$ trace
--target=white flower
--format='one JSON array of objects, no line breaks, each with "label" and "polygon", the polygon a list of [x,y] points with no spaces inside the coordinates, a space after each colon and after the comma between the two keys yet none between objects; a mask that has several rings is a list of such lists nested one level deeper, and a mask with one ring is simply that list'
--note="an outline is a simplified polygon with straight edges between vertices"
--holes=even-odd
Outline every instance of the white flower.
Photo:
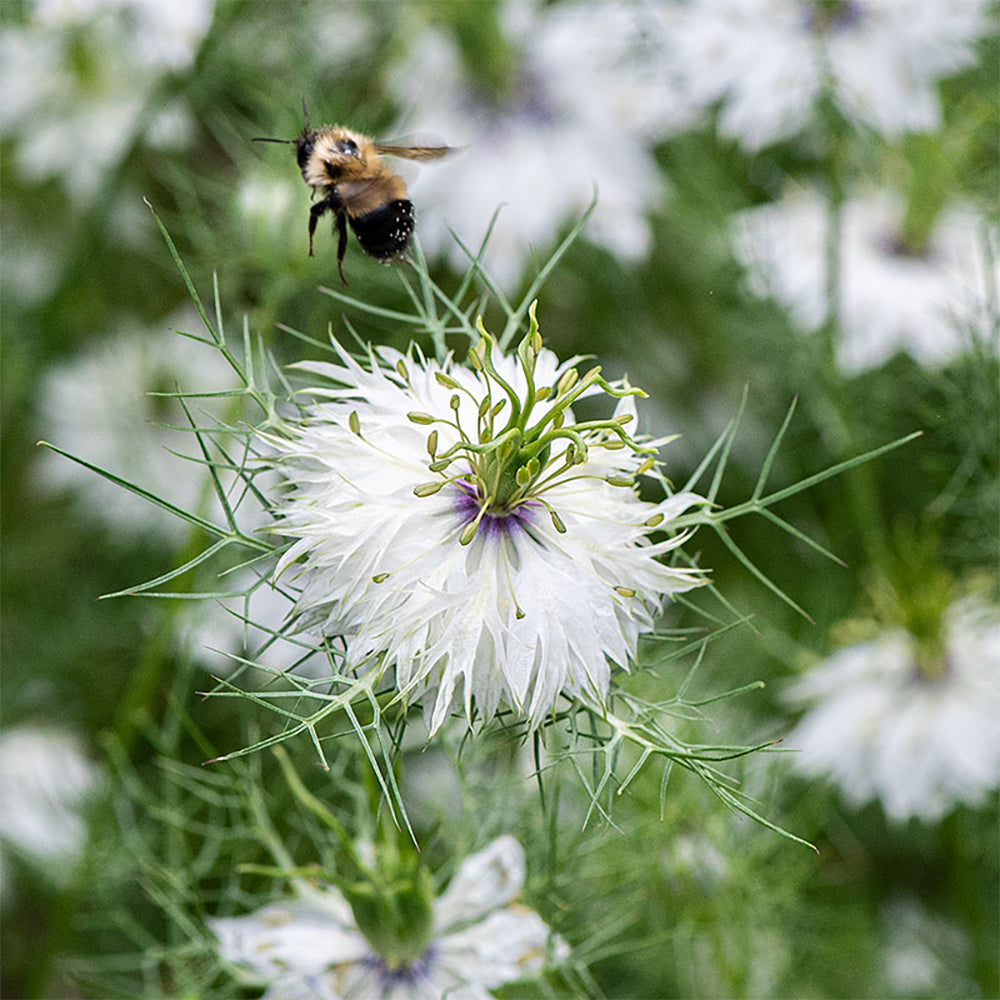
[{"label": "white flower", "polygon": [[934,83],[970,65],[975,61],[974,43],[986,27],[985,3],[974,0],[846,0],[842,2],[790,2],[786,0],[692,0],[664,12],[670,27],[665,36],[669,63],[687,100],[700,108],[720,103],[718,131],[753,150],[794,135],[810,122],[820,98],[830,91],[839,111],[851,122],[867,125],[890,137],[913,131],[934,131],[940,124],[941,111]]},{"label": "white flower", "polygon": [[190,64],[211,22],[215,0],[181,0],[169,3],[133,0],[43,0],[34,6],[27,24],[5,30],[0,38],[0,88],[3,94],[3,133],[16,137],[16,162],[21,173],[32,182],[58,176],[74,200],[89,202],[111,170],[127,152],[142,127],[142,140],[158,148],[175,148],[188,142],[192,131],[188,110],[180,103],[164,104],[144,119],[144,113],[157,82],[165,72],[182,70]]},{"label": "white flower", "polygon": [[[39,415],[40,436],[51,444],[134,483],[186,510],[198,512],[210,498],[206,466],[171,455],[168,450],[201,458],[192,435],[171,428],[186,426],[186,419],[177,401],[148,395],[152,392],[211,391],[234,388],[235,376],[217,351],[175,333],[136,329],[123,332],[89,346],[78,356],[51,368],[42,382]],[[47,491],[73,490],[88,514],[124,533],[150,531],[164,539],[177,538],[187,529],[184,522],[134,494],[61,455],[41,448],[35,468],[37,484]],[[199,399],[188,402],[194,419],[202,426],[214,426],[204,412],[220,405],[215,400]],[[193,333],[201,329],[199,319],[185,315],[170,325]]]},{"label": "white flower", "polygon": [[[357,928],[347,902],[335,888],[316,889],[303,885],[295,901],[272,905],[244,917],[210,920],[210,926],[218,938],[224,959],[248,969],[254,980],[269,983],[266,1000],[335,1000],[352,997],[380,1000],[488,1000],[490,990],[506,983],[538,975],[545,966],[550,930],[536,913],[515,902],[525,880],[524,851],[514,838],[505,836],[463,861],[445,892],[434,901],[433,938],[426,951],[410,964],[393,968],[375,952]],[[568,954],[565,944],[558,938],[552,940],[553,959],[560,961]]]},{"label": "white flower", "polygon": [[[318,399],[287,438],[268,438],[293,489],[277,509],[277,531],[296,539],[278,565],[284,580],[300,587],[304,623],[323,634],[344,636],[347,669],[368,668],[383,654],[400,690],[418,696],[437,691],[429,726],[436,731],[456,703],[464,703],[465,715],[488,719],[504,704],[537,726],[563,693],[601,704],[607,695],[612,664],[627,669],[640,633],[651,628],[663,596],[694,587],[699,577],[664,565],[658,558],[684,541],[680,534],[650,544],[651,527],[669,528],[672,519],[701,498],[682,493],[655,504],[640,500],[632,482],[647,456],[620,445],[623,425],[635,420],[633,396],[620,398],[613,420],[592,421],[576,432],[567,404],[598,389],[598,368],[579,380],[571,362],[561,365],[549,350],[530,348],[526,366],[511,356],[492,356],[495,373],[421,358],[380,347],[364,368],[338,347],[340,362],[301,365],[340,387],[309,390]],[[537,392],[548,392],[544,402],[528,392],[527,371]]]},{"label": "white flower", "polygon": [[803,751],[794,761],[805,775],[830,777],[855,807],[878,798],[890,819],[935,821],[959,804],[977,804],[1000,780],[1000,674],[1000,613],[997,608],[970,600],[951,605],[944,618],[942,676],[934,677],[918,672],[916,640],[902,629],[888,631],[875,640],[843,648],[791,686],[789,700],[810,707],[786,742]]},{"label": "white flower", "polygon": [[598,203],[586,230],[587,237],[620,257],[633,261],[646,255],[653,239],[646,213],[657,206],[665,190],[650,148],[655,133],[689,119],[685,103],[673,99],[665,81],[650,80],[652,61],[638,51],[640,17],[632,5],[616,3],[559,4],[540,12],[534,5],[506,4],[502,9],[503,30],[516,64],[502,94],[496,85],[489,92],[466,71],[452,37],[435,28],[422,33],[408,61],[395,72],[392,84],[407,115],[400,130],[423,129],[462,149],[459,159],[422,171],[414,191],[420,241],[429,255],[445,254],[463,272],[469,261],[448,230],[449,226],[472,250],[476,250],[496,209],[503,206],[485,258],[487,268],[502,286],[516,281],[533,254],[541,254],[557,240],[561,226],[579,216],[598,191]]},{"label": "white flower", "polygon": [[132,51],[127,54],[146,67],[185,69],[192,61],[211,24],[215,0],[174,0],[170,3],[162,3],[155,0],[35,0],[33,17],[41,25],[49,29],[85,25],[101,18],[117,18],[129,32]]},{"label": "white flower", "polygon": [[25,723],[5,729],[0,734],[0,846],[5,854],[10,851],[27,861],[57,884],[67,880],[83,849],[86,830],[81,812],[87,796],[97,785],[97,771],[75,736],[54,727]]},{"label": "white flower", "polygon": [[978,992],[960,970],[969,968],[970,940],[961,929],[941,916],[928,910],[915,897],[892,897],[882,910],[885,940],[882,957],[887,982],[894,995],[910,998],[917,996],[974,996]]},{"label": "white flower", "polygon": [[[985,220],[971,208],[956,206],[943,211],[919,254],[906,251],[902,238],[903,206],[890,192],[852,196],[843,205],[840,251],[840,321],[838,362],[845,371],[855,372],[879,365],[901,349],[925,364],[941,364],[961,353],[969,344],[969,331],[986,330],[990,230]],[[736,254],[750,270],[751,288],[760,295],[770,294],[787,308],[802,331],[813,332],[826,321],[828,313],[826,293],[828,206],[818,191],[800,191],[778,202],[746,211],[737,218],[734,236]]]}]

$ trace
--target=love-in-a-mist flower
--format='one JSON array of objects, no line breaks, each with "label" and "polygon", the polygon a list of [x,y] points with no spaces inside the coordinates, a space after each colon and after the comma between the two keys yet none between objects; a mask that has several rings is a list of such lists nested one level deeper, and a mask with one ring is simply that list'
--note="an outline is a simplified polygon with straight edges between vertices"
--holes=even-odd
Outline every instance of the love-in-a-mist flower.
[{"label": "love-in-a-mist flower", "polygon": [[481,65],[468,66],[454,37],[433,27],[417,36],[409,56],[389,74],[389,86],[406,115],[397,130],[428,129],[463,149],[460,166],[423,171],[417,185],[422,211],[418,235],[428,255],[446,255],[454,266],[464,271],[469,261],[450,231],[458,233],[466,243],[478,244],[498,207],[503,204],[484,255],[485,267],[501,285],[514,284],[537,253],[543,255],[562,225],[585,210],[598,190],[599,199],[587,226],[586,237],[623,260],[635,261],[648,255],[654,238],[648,214],[662,203],[667,192],[651,148],[657,139],[691,122],[690,104],[675,98],[670,79],[656,72],[661,54],[645,44],[647,19],[640,5],[619,2],[542,4],[504,1],[484,10],[484,24],[496,13],[498,35],[490,47],[494,65],[506,65],[501,79],[477,79]]},{"label": "love-in-a-mist flower", "polygon": [[946,609],[938,638],[930,646],[902,628],[886,631],[876,639],[848,646],[811,670],[790,688],[789,701],[809,708],[786,742],[801,751],[794,762],[807,775],[829,777],[855,807],[877,798],[890,818],[936,820],[959,804],[976,805],[1000,780],[1000,672],[1000,608],[969,598]]},{"label": "love-in-a-mist flower", "polygon": [[347,998],[386,1000],[490,1000],[490,990],[506,983],[537,976],[546,965],[547,951],[554,963],[566,958],[567,948],[535,912],[516,902],[525,879],[525,857],[519,842],[506,835],[463,861],[444,893],[432,901],[427,917],[427,933],[418,933],[420,920],[408,920],[409,937],[420,936],[424,939],[407,959],[393,958],[384,942],[379,951],[361,931],[347,899],[334,887],[301,885],[296,900],[265,907],[244,917],[210,920],[210,925],[219,940],[222,958],[246,970],[254,981],[267,983],[266,1000],[332,1000]]},{"label": "love-in-a-mist flower", "polygon": [[99,780],[97,768],[86,755],[79,739],[62,728],[32,723],[23,723],[0,731],[0,896],[6,885],[7,855],[15,855],[56,884],[65,884],[84,849],[86,830],[83,812],[88,797],[94,792]]},{"label": "love-in-a-mist flower", "polygon": [[[276,509],[276,530],[294,539],[278,566],[284,582],[302,589],[298,607],[304,627],[345,640],[347,670],[394,668],[398,690],[422,700],[433,732],[459,704],[468,718],[488,719],[503,705],[537,726],[563,694],[598,705],[607,697],[612,666],[627,669],[641,633],[651,628],[665,596],[696,586],[700,576],[665,564],[661,558],[683,542],[683,533],[670,532],[671,521],[701,498],[685,492],[654,503],[640,499],[635,478],[653,468],[656,441],[640,446],[630,435],[638,390],[606,383],[596,367],[580,377],[572,361],[562,364],[542,344],[532,317],[532,328],[515,355],[500,355],[486,332],[465,365],[426,359],[414,348],[406,355],[384,347],[371,351],[364,366],[337,345],[339,362],[300,365],[333,384],[308,390],[316,400],[284,437],[268,437],[291,488]],[[619,400],[612,418],[577,422],[570,408],[579,398],[603,392]]]},{"label": "love-in-a-mist flower", "polygon": [[[879,365],[901,350],[925,364],[943,364],[971,346],[971,336],[989,330],[991,247],[997,240],[995,228],[971,206],[953,205],[942,211],[918,247],[909,245],[904,233],[905,209],[901,199],[888,190],[854,194],[842,204],[839,249],[839,319],[837,359],[842,370],[856,372]],[[818,329],[829,318],[827,280],[830,209],[821,192],[805,189],[776,202],[744,211],[737,217],[734,232],[734,250],[747,267],[752,290],[782,302],[804,333]]]},{"label": "love-in-a-mist flower", "polygon": [[839,111],[850,121],[872,127],[887,136],[938,129],[941,115],[935,82],[974,63],[974,43],[986,28],[985,5],[981,0],[940,0],[934,3],[906,0],[691,0],[686,4],[660,5],[668,30],[664,31],[665,59],[677,77],[686,100],[697,106],[719,105],[719,132],[753,150],[794,135],[810,121],[824,95],[829,95]]}]

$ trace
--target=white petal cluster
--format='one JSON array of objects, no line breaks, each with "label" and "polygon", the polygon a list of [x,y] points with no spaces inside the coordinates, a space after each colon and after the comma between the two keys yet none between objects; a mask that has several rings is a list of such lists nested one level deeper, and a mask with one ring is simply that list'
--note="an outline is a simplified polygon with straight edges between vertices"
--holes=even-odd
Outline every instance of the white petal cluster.
[{"label": "white petal cluster", "polygon": [[3,93],[3,130],[17,139],[15,151],[18,169],[30,180],[40,181],[56,175],[75,199],[84,203],[93,197],[110,170],[130,148],[141,124],[143,140],[160,149],[186,145],[193,131],[187,110],[179,102],[160,108],[151,120],[143,120],[144,109],[162,74],[187,70],[212,22],[215,0],[173,0],[169,3],[151,3],[140,0],[39,0],[30,10],[26,25],[4,30],[0,43],[0,89]]},{"label": "white petal cluster", "polygon": [[[902,242],[903,204],[890,191],[857,194],[843,204],[839,260],[840,282],[838,364],[849,373],[880,365],[899,350],[926,364],[943,364],[971,346],[971,336],[987,330],[988,294],[992,244],[996,244],[996,233],[972,207],[954,206],[943,211],[919,254],[908,252]],[[734,251],[748,269],[752,289],[760,295],[770,295],[786,307],[803,332],[815,331],[828,319],[827,282],[829,207],[817,191],[801,190],[775,203],[748,210],[737,218],[734,233]]]},{"label": "white petal cluster", "polygon": [[936,81],[974,64],[974,44],[986,28],[986,4],[977,0],[941,0],[932,4],[917,0],[857,0],[806,2],[779,0],[692,0],[666,9],[668,59],[685,99],[702,108],[719,104],[718,131],[752,150],[794,136],[809,123],[821,98],[829,92],[839,110],[848,120],[870,127],[890,137],[913,131],[934,131],[941,123]]},{"label": "white petal cluster", "polygon": [[[198,457],[197,446],[172,427],[184,427],[187,422],[179,403],[149,393],[212,391],[235,387],[235,376],[217,351],[171,332],[150,330],[134,326],[85,348],[80,354],[50,369],[42,383],[38,428],[39,437],[76,456],[135,483],[183,509],[197,511],[211,495],[205,465],[172,456],[167,450]],[[37,484],[45,491],[72,490],[88,515],[123,532],[152,532],[161,537],[173,538],[185,530],[185,523],[138,496],[61,455],[40,448],[35,471]],[[215,426],[205,415],[217,402],[201,398],[191,404],[192,415],[203,425]],[[175,316],[175,328],[191,331],[200,330],[200,321],[191,314]]]},{"label": "white petal cluster", "polygon": [[498,205],[503,206],[486,255],[486,267],[502,286],[514,283],[535,254],[544,254],[564,223],[579,216],[598,192],[599,202],[586,230],[587,237],[623,259],[635,261],[647,255],[653,239],[646,213],[657,206],[666,192],[651,149],[654,138],[690,122],[690,105],[674,98],[668,79],[656,77],[657,54],[641,50],[644,11],[630,3],[601,2],[542,5],[506,2],[501,8],[502,27],[515,64],[503,94],[498,86],[487,90],[467,71],[453,37],[435,28],[422,33],[407,61],[396,70],[391,82],[407,115],[399,130],[422,129],[462,148],[460,159],[422,171],[413,193],[420,212],[418,231],[425,251],[446,255],[463,272],[469,261],[449,231],[449,227],[476,250]]},{"label": "white petal cluster", "polygon": [[209,923],[219,940],[223,959],[246,970],[254,981],[267,983],[266,1000],[331,1000],[350,997],[397,1000],[490,1000],[490,991],[506,983],[539,975],[546,963],[546,949],[550,946],[554,962],[565,958],[567,949],[536,913],[515,902],[525,880],[524,851],[515,839],[506,835],[463,861],[444,893],[434,901],[434,936],[426,952],[408,966],[391,969],[371,948],[354,923],[350,907],[336,889],[301,886],[298,900],[266,907],[244,917],[215,919]]},{"label": "white petal cluster", "polygon": [[970,599],[951,606],[944,622],[944,673],[938,680],[919,674],[916,667],[916,641],[903,630],[888,631],[877,639],[844,648],[803,676],[789,691],[789,701],[809,708],[787,741],[789,746],[801,749],[795,765],[808,776],[828,776],[856,807],[877,798],[890,818],[900,821],[913,817],[933,822],[960,804],[977,804],[1000,780],[1000,674],[1000,609]]},{"label": "white petal cluster", "polygon": [[97,768],[86,755],[80,742],[74,735],[47,725],[23,723],[4,729],[0,734],[0,859],[10,851],[27,861],[57,884],[68,879],[83,849],[86,831],[82,810],[88,796],[99,782]]},{"label": "white petal cluster", "polygon": [[[480,413],[501,403],[495,382],[471,368],[380,348],[365,368],[341,349],[338,364],[317,363],[302,366],[332,382],[333,387],[309,390],[317,400],[287,438],[269,438],[291,490],[277,508],[277,530],[295,540],[281,561],[282,582],[302,589],[298,609],[312,630],[345,638],[347,668],[359,669],[381,657],[395,670],[397,687],[431,710],[430,727],[435,731],[459,703],[468,717],[489,718],[503,705],[538,725],[562,693],[602,703],[607,695],[612,664],[627,669],[640,634],[651,627],[664,596],[696,586],[700,577],[665,565],[658,558],[684,541],[678,533],[653,544],[647,537],[652,525],[668,529],[672,519],[701,498],[680,493],[657,504],[642,501],[629,483],[613,485],[607,479],[633,475],[644,458],[625,448],[613,451],[608,431],[581,431],[588,444],[586,460],[567,471],[568,439],[555,437],[538,473],[539,490],[510,511],[496,512],[482,498],[467,456],[434,473],[428,438],[433,429],[438,457],[481,428]],[[572,368],[542,348],[534,372],[535,387],[556,387]],[[494,357],[497,372],[523,402],[528,393],[524,371],[511,355]],[[618,417],[635,413],[631,396],[618,401]],[[434,424],[416,424],[407,416],[416,411]],[[470,542],[467,533],[475,519],[479,526]],[[429,496],[413,493],[429,483]]]}]

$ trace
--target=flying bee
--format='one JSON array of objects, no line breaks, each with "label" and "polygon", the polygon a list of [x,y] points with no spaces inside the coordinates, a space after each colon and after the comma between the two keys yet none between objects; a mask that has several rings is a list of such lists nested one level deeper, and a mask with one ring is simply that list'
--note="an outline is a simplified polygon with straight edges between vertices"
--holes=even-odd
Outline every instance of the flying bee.
[{"label": "flying bee", "polygon": [[304,180],[312,190],[312,197],[322,196],[309,210],[309,256],[313,255],[314,234],[319,219],[328,212],[333,212],[338,236],[337,261],[341,281],[347,285],[342,265],[347,245],[347,222],[351,227],[362,249],[366,254],[385,264],[404,255],[414,228],[414,212],[404,181],[381,158],[386,155],[419,161],[434,160],[452,152],[454,148],[442,145],[426,146],[376,142],[362,134],[341,126],[311,127],[303,98],[304,130],[295,140],[258,137],[254,141],[288,143],[296,146],[297,161]]}]

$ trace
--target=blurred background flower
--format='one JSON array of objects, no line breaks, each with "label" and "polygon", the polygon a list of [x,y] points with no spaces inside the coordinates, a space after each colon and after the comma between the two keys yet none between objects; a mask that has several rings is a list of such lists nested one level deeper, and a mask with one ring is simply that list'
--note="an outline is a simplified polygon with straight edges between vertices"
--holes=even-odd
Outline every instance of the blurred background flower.
[{"label": "blurred background flower", "polygon": [[974,45],[986,26],[985,4],[976,0],[953,0],[931,5],[915,0],[822,0],[787,3],[782,0],[692,0],[687,4],[663,5],[672,67],[679,80],[682,99],[702,107],[720,104],[719,132],[753,150],[794,136],[809,125],[827,98],[848,121],[874,128],[889,138],[908,131],[932,131],[940,126],[941,112],[935,86],[937,81],[975,62]]},{"label": "blurred background flower", "polygon": [[[952,206],[942,213],[920,246],[908,245],[903,229],[904,204],[889,191],[860,194],[843,204],[836,258],[840,277],[837,358],[844,371],[855,372],[884,363],[898,350],[906,351],[924,364],[939,365],[975,348],[975,337],[990,337],[988,320],[991,271],[996,265],[998,247],[991,244],[990,224],[971,207]],[[736,217],[735,252],[749,268],[751,286],[757,293],[773,295],[786,308],[804,333],[814,332],[830,319],[827,300],[830,229],[834,224],[826,198],[816,191],[799,191],[779,201],[748,210]]]},{"label": "blurred background flower", "polygon": [[[998,5],[994,2],[522,2],[65,2],[0,3],[0,174],[2,327],[3,689],[0,711],[4,996],[240,996],[204,920],[249,915],[278,902],[282,884],[331,870],[330,831],[313,807],[319,802],[352,828],[381,801],[358,732],[376,759],[400,761],[415,835],[436,872],[500,835],[516,835],[528,854],[526,896],[573,953],[543,987],[555,996],[998,996],[995,688],[1000,392]],[[329,233],[307,257],[308,194],[289,148],[251,142],[301,132],[303,96],[315,123],[338,122],[380,138],[434,138],[463,148],[455,157],[405,173],[434,281],[458,289],[473,253],[500,208],[484,261],[499,290],[516,302],[597,192],[596,209],[539,292],[546,344],[559,356],[593,355],[610,380],[626,373],[651,394],[644,430],[679,433],[670,471],[682,485],[743,405],[716,499],[723,506],[747,498],[794,398],[799,404],[769,465],[771,483],[790,483],[919,429],[922,438],[774,507],[800,535],[777,537],[765,516],[730,523],[745,562],[712,535],[697,540],[712,583],[671,604],[663,633],[641,644],[630,692],[676,709],[676,737],[704,746],[724,732],[814,753],[760,755],[734,772],[771,819],[818,845],[812,854],[723,811],[701,784],[646,767],[621,793],[553,737],[545,747],[499,726],[473,747],[447,723],[426,751],[417,727],[403,740],[386,705],[314,734],[331,770],[314,767],[308,735],[288,745],[310,798],[294,791],[270,751],[203,764],[281,734],[282,722],[226,695],[237,670],[262,696],[288,668],[305,690],[329,694],[332,670],[292,614],[294,595],[258,585],[269,564],[198,563],[209,535],[35,443],[42,438],[227,528],[195,439],[177,402],[148,392],[233,390],[233,374],[214,349],[169,331],[204,331],[144,196],[167,228],[210,317],[224,320],[228,348],[244,358],[244,326],[260,374],[279,381],[286,362],[320,358],[328,334],[405,349],[415,330],[398,321],[422,292],[405,262],[386,269],[356,254],[349,287],[367,312],[342,299]],[[197,422],[240,429],[260,418],[229,397],[190,400]],[[227,468],[222,490],[253,529],[269,499]],[[692,677],[671,651],[751,614],[711,643]],[[95,599],[159,577],[157,589],[206,600]],[[898,580],[899,535],[937,542]],[[504,309],[472,278],[490,329],[507,321]],[[976,614],[957,591],[916,582],[977,580]],[[898,602],[872,608],[872,580],[891,580]],[[691,706],[760,679],[767,687],[719,703]],[[298,719],[299,690],[278,705]],[[56,840],[57,862],[31,855]],[[448,337],[461,362],[467,342]]]},{"label": "blurred background flower", "polygon": [[977,805],[1000,781],[1000,673],[1000,609],[969,599],[945,609],[939,635],[922,643],[903,629],[889,629],[873,640],[844,648],[800,678],[787,692],[791,703],[808,706],[807,712],[788,738],[790,746],[802,751],[796,762],[803,773],[812,776],[828,775],[855,807],[877,798],[890,818],[899,821],[914,817],[933,822],[962,802]]}]

